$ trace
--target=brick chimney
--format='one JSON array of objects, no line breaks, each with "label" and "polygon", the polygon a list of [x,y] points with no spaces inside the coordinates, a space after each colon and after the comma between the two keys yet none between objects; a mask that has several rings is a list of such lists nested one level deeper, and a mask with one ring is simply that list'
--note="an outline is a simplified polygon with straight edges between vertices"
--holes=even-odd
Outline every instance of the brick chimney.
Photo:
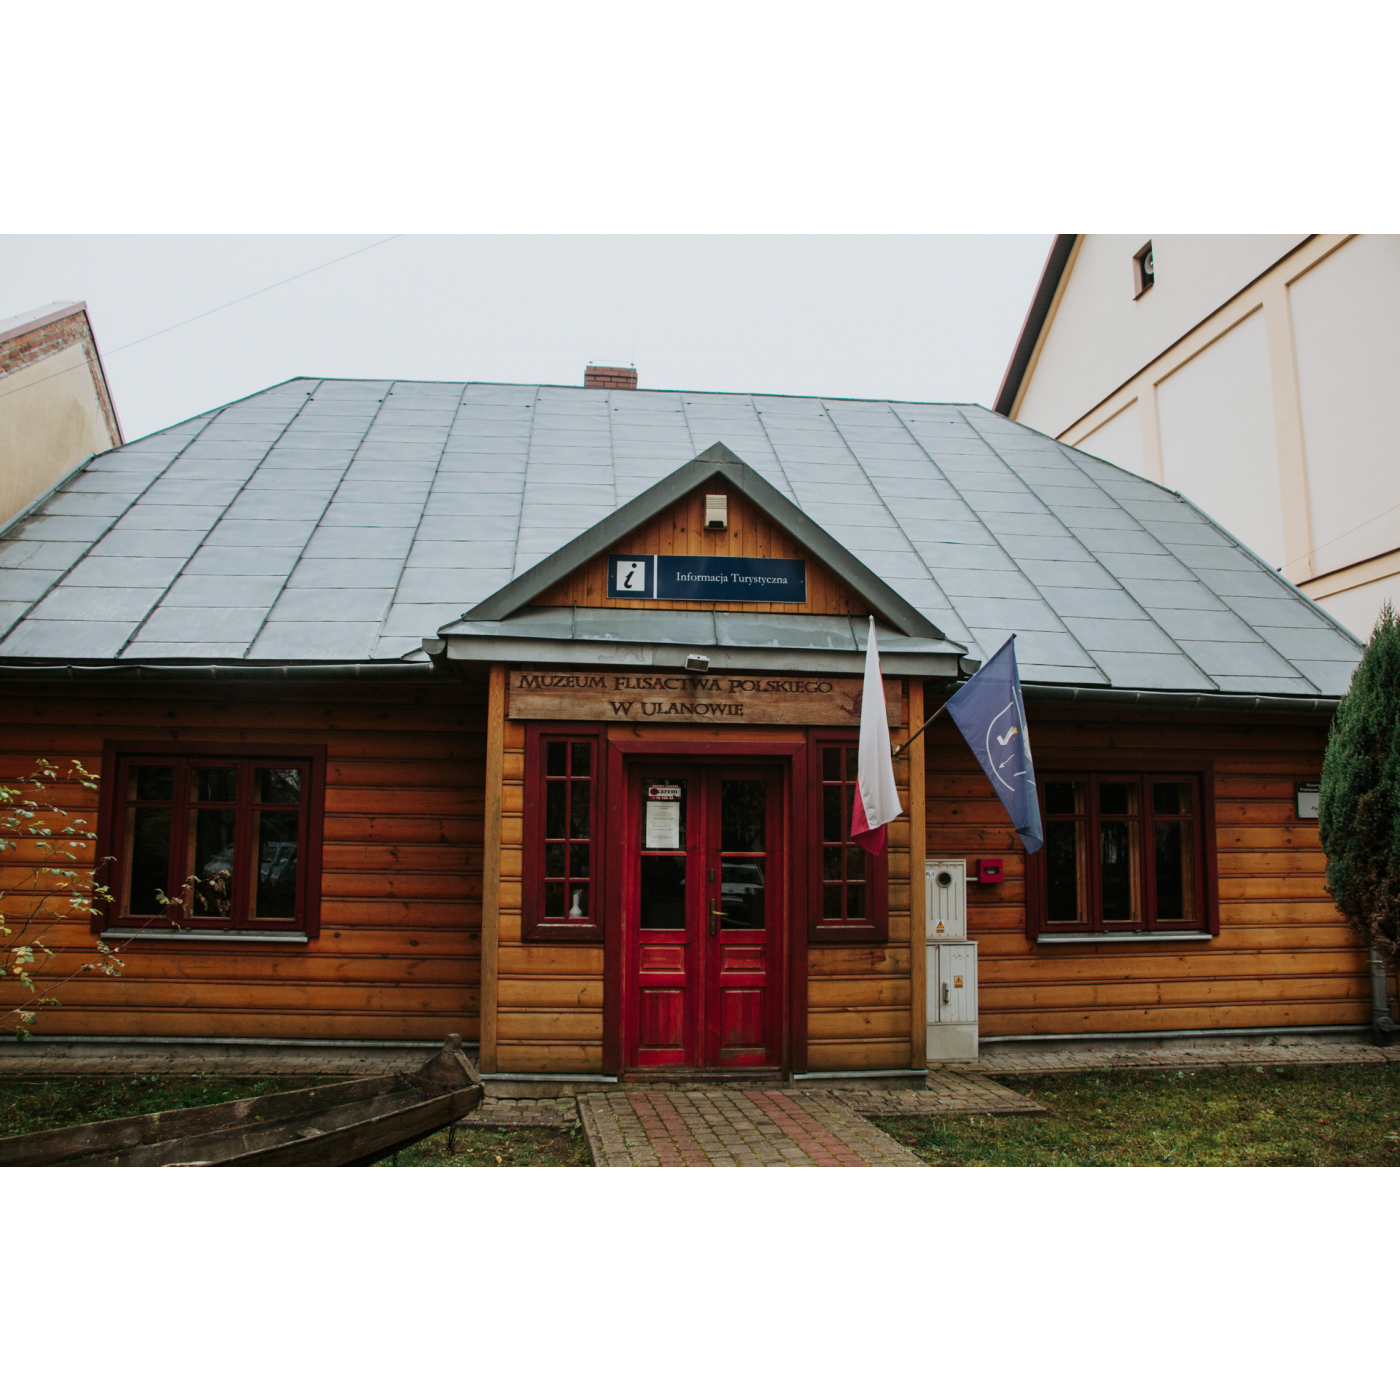
[{"label": "brick chimney", "polygon": [[614,389],[637,390],[638,376],[636,367],[610,367],[589,363],[585,370],[584,387],[603,389]]}]

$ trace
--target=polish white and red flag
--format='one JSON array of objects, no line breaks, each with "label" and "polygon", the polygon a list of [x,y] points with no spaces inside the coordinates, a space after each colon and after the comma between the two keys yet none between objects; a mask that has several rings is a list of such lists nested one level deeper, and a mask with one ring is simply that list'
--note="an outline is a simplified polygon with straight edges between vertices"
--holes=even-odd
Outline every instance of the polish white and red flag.
[{"label": "polish white and red flag", "polygon": [[853,806],[851,839],[877,856],[884,849],[887,824],[901,814],[893,767],[884,687],[880,669],[873,615],[870,619],[863,686],[858,761],[857,793]]}]

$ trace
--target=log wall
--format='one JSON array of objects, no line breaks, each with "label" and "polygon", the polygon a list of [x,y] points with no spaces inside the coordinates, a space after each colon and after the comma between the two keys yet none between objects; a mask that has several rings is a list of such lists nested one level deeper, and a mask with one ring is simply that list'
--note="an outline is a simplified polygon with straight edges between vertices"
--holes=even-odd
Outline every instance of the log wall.
[{"label": "log wall", "polygon": [[[1001,806],[958,732],[945,717],[925,735],[928,855],[951,858],[1003,855],[1006,883],[984,889],[969,884],[968,929],[979,945],[981,1034],[985,1036],[1369,1024],[1369,987],[1365,954],[1326,892],[1317,823],[1296,817],[1294,783],[1319,777],[1326,737],[1326,721],[1085,707],[1030,706],[1027,714],[1039,774],[1076,762],[1085,768],[1112,767],[1117,752],[1211,758],[1214,764],[1221,932],[1212,942],[1038,945],[1026,936],[1026,859]],[[1149,770],[1152,760],[1120,759],[1124,770]]]},{"label": "log wall", "polygon": [[[0,764],[7,779],[31,772],[36,756],[98,768],[106,739],[322,744],[328,750],[321,935],[305,946],[134,942],[122,952],[126,970],[121,978],[80,977],[61,989],[62,1008],[42,1011],[38,1031],[56,1034],[209,1036],[437,1041],[452,1031],[474,1041],[478,1037],[485,716],[485,690],[479,683],[306,688],[262,683],[240,686],[54,686],[7,684],[0,706]],[[70,967],[93,946],[85,921],[50,940]],[[49,864],[29,844],[2,859],[7,889],[34,863]],[[64,792],[72,811],[96,827],[97,795],[78,787]]]}]

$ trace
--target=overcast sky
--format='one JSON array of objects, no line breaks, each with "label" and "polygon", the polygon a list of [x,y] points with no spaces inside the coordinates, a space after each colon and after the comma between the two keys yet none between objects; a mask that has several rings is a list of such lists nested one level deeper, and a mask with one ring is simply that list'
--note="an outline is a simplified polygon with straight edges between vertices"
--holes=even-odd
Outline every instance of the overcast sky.
[{"label": "overcast sky", "polygon": [[295,376],[382,377],[580,384],[587,361],[637,363],[640,387],[991,403],[1050,246],[1051,236],[401,236],[355,236],[7,236],[0,239],[0,320],[57,300],[86,300],[127,440]]}]

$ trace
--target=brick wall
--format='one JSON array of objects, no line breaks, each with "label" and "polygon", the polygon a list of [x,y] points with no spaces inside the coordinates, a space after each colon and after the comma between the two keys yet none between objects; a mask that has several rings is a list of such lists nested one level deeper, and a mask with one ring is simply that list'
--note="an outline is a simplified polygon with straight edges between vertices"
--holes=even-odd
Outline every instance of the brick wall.
[{"label": "brick wall", "polygon": [[0,342],[0,379],[17,370],[34,365],[73,345],[82,345],[112,445],[117,447],[123,441],[108,391],[95,343],[85,310],[79,309],[71,313]]},{"label": "brick wall", "polygon": [[607,389],[624,389],[635,390],[638,385],[638,375],[635,367],[609,367],[589,365],[585,371],[584,387]]}]

